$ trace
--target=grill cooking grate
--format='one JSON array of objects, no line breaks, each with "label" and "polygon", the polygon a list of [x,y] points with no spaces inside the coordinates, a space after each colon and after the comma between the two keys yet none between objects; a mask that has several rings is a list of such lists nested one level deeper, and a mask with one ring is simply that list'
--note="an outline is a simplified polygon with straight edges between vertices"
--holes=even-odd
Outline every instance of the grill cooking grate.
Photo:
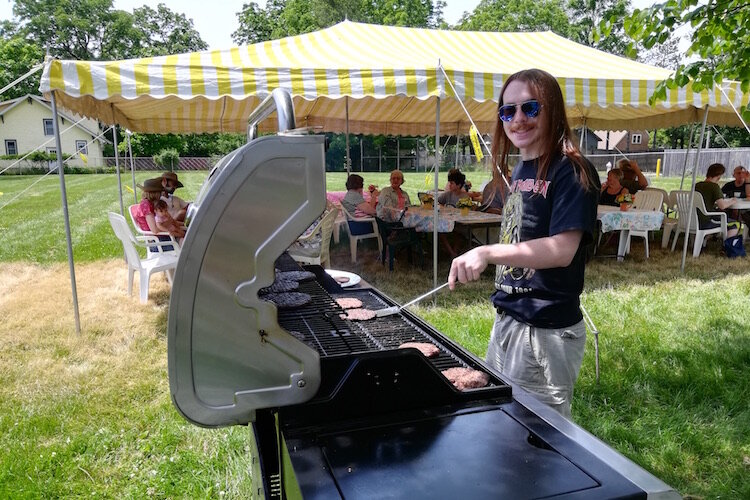
[{"label": "grill cooking grate", "polygon": [[280,325],[296,338],[313,348],[323,357],[373,351],[398,349],[400,345],[406,342],[428,342],[438,347],[440,351],[438,356],[429,360],[439,370],[467,366],[426,331],[399,314],[366,321],[352,321],[341,319],[344,310],[335,302],[334,298],[349,297],[361,300],[365,309],[376,310],[391,306],[371,290],[346,291],[333,297],[326,292],[316,280],[300,282],[299,291],[308,294],[313,298],[308,305],[294,309],[279,309],[278,320]]}]

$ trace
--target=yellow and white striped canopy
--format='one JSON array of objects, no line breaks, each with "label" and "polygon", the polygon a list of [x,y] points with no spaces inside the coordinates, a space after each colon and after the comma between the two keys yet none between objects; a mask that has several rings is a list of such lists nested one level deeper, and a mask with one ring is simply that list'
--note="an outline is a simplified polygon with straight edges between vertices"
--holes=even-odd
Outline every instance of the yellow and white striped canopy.
[{"label": "yellow and white striped canopy", "polygon": [[[535,66],[556,76],[565,96],[570,124],[598,129],[655,128],[700,121],[703,107],[709,105],[709,123],[740,125],[729,101],[737,108],[748,103],[750,95],[741,93],[738,82],[725,83],[723,91],[694,93],[689,87],[669,92],[667,100],[653,107],[647,103],[656,85],[670,75],[670,71],[612,55],[573,42],[549,32],[505,33],[450,31],[381,26],[344,21],[326,30],[231,49],[117,61],[49,60],[46,65],[39,89],[46,94],[55,90],[59,105],[108,124],[117,123],[133,131],[156,133],[179,132],[245,132],[247,116],[260,101],[278,86],[288,90],[293,96],[298,127],[309,126],[337,132],[345,131],[347,101],[350,133],[406,135],[431,135],[435,133],[436,98],[441,97],[440,117],[442,134],[468,133],[470,124],[457,99],[462,101],[481,132],[491,134],[495,121],[498,92],[508,75]],[[269,119],[259,129],[272,130],[276,123]]]}]

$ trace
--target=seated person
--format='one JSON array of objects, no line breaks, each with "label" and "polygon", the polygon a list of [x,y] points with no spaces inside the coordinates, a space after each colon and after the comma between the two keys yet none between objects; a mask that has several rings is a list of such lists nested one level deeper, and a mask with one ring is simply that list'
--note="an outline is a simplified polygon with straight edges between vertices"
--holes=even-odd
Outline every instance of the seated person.
[{"label": "seated person", "polygon": [[402,190],[401,186],[404,182],[404,178],[403,173],[399,170],[393,170],[390,175],[390,186],[386,187],[380,192],[378,196],[377,213],[380,218],[386,220],[390,219],[389,214],[384,213],[383,209],[388,208],[402,210],[407,207],[411,206],[411,202],[408,193]]},{"label": "seated person", "polygon": [[455,207],[459,199],[461,199],[470,196],[464,187],[466,180],[465,176],[459,169],[454,168],[449,170],[448,175],[448,181],[443,192],[439,195],[437,200],[440,205]]},{"label": "seated person", "polygon": [[167,203],[162,199],[160,199],[154,203],[154,214],[156,226],[160,232],[167,232],[176,238],[183,238],[185,234],[185,227],[181,224],[175,221],[169,212]]},{"label": "seated person", "polygon": [[[729,208],[736,202],[735,198],[724,199],[718,183],[725,171],[725,167],[721,163],[716,163],[709,166],[706,173],[706,179],[695,184],[695,191],[700,193],[704,200],[707,211],[714,211],[717,206],[721,210],[725,210]],[[700,229],[709,229],[717,227],[721,224],[697,210],[699,225]],[[739,224],[736,220],[727,218],[727,225],[728,230],[727,237],[731,237],[736,235],[739,228]]]},{"label": "seated person", "polygon": [[498,214],[502,214],[504,203],[504,199],[507,194],[507,187],[499,173],[495,172],[492,179],[484,188],[481,194],[481,204],[479,210],[489,213]]},{"label": "seated person", "polygon": [[638,166],[636,161],[623,158],[617,162],[617,167],[622,171],[623,177],[621,184],[627,188],[630,194],[634,194],[638,191],[644,189],[648,186],[648,181]]},{"label": "seated person", "polygon": [[369,201],[366,201],[363,195],[363,189],[364,181],[362,177],[356,174],[352,174],[347,178],[346,185],[347,192],[341,202],[342,206],[353,216],[357,217],[368,216],[374,216],[376,213],[376,207],[379,193],[373,184],[369,186],[370,196]]},{"label": "seated person", "polygon": [[178,197],[173,194],[177,188],[183,187],[183,185],[178,179],[177,175],[173,172],[166,172],[162,174],[161,179],[163,190],[161,197],[167,204],[169,213],[175,221],[184,222],[189,203]]},{"label": "seated person", "polygon": [[[750,198],[750,173],[742,166],[736,166],[733,172],[734,180],[726,183],[721,188],[722,192],[726,198],[736,198],[745,199]],[[727,212],[728,216],[736,220],[742,219],[744,223],[750,226],[750,211],[742,211],[729,209]]]},{"label": "seated person", "polygon": [[614,200],[621,194],[628,194],[629,190],[625,186],[621,184],[623,177],[623,172],[618,168],[612,168],[607,174],[607,179],[601,186],[601,192],[599,202],[600,205],[618,206],[620,204]]}]

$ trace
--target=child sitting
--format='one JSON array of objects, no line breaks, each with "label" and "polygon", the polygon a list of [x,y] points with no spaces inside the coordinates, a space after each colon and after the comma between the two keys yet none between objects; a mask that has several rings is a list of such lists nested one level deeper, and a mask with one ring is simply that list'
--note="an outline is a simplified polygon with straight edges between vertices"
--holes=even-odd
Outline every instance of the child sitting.
[{"label": "child sitting", "polygon": [[185,227],[176,222],[169,213],[167,204],[162,198],[154,203],[155,219],[156,225],[159,231],[164,231],[177,238],[183,238],[185,234]]}]

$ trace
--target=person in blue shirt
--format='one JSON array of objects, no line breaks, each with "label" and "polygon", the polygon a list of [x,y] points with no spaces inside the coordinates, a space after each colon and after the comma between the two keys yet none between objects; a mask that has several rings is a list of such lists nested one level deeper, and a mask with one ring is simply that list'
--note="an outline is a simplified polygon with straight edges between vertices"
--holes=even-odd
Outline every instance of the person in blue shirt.
[{"label": "person in blue shirt", "polygon": [[510,75],[500,93],[496,129],[492,146],[492,156],[498,168],[492,173],[495,178],[510,172],[509,155],[513,147],[519,151],[521,159],[512,172],[510,188],[504,199],[504,217],[499,243],[476,248],[454,259],[449,274],[449,286],[476,280],[491,263],[496,265],[495,291],[490,298],[497,312],[486,357],[487,363],[513,382],[525,389],[566,417],[571,417],[570,402],[583,358],[585,343],[585,327],[580,309],[580,295],[583,289],[586,253],[593,240],[600,186],[596,171],[576,147],[568,123],[561,89],[553,76],[541,70],[529,69]]}]

